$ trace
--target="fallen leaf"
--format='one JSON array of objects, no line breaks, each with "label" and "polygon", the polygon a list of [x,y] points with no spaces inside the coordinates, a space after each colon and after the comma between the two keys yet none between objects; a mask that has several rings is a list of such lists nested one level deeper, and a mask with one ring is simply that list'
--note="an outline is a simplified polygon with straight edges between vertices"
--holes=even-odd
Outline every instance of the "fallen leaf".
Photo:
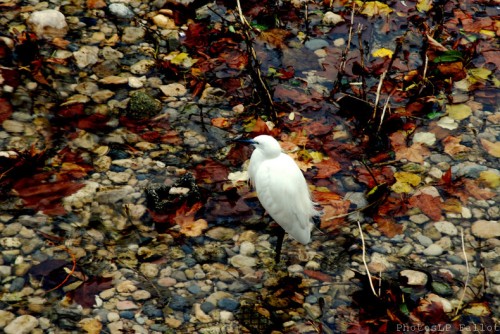
[{"label": "fallen leaf", "polygon": [[368,17],[372,17],[378,15],[383,15],[387,16],[393,11],[388,5],[378,1],[370,1],[364,2],[357,0],[356,5],[363,9],[362,10],[361,13],[368,16]]},{"label": "fallen leaf", "polygon": [[419,208],[422,212],[430,218],[435,221],[439,221],[442,217],[441,213],[442,209],[442,201],[440,197],[435,197],[424,193],[412,196],[409,200],[409,203],[411,206]]},{"label": "fallen leaf", "polygon": [[442,206],[442,209],[446,212],[454,213],[458,213],[458,214],[462,213],[462,203],[456,198],[449,198],[445,200]]},{"label": "fallen leaf", "polygon": [[489,154],[497,158],[500,158],[500,142],[491,142],[483,138],[480,139],[480,140],[483,147]]},{"label": "fallen leaf", "polygon": [[493,198],[497,193],[489,189],[479,187],[476,180],[466,179],[464,179],[463,182],[464,189],[469,193],[469,195],[477,199],[482,200],[487,200]]},{"label": "fallen leaf", "polygon": [[443,116],[436,124],[442,128],[449,130],[453,130],[457,128],[458,128],[459,125],[455,120],[448,116]]},{"label": "fallen leaf", "polygon": [[320,179],[323,178],[328,178],[336,173],[341,170],[341,168],[340,164],[336,161],[332,159],[328,159],[315,164],[315,165],[318,170],[318,172],[314,178]]},{"label": "fallen leaf", "polygon": [[394,177],[395,177],[397,181],[391,187],[392,190],[397,193],[408,193],[412,191],[415,186],[419,185],[421,181],[421,177],[420,176],[413,173],[402,171],[404,172],[398,172],[394,173]]},{"label": "fallen leaf", "polygon": [[304,274],[310,277],[319,281],[325,282],[329,282],[333,281],[332,277],[326,274],[319,271],[305,269],[304,272]]},{"label": "fallen leaf", "polygon": [[452,136],[448,136],[442,140],[442,142],[444,146],[444,152],[448,154],[453,157],[459,153],[466,152],[470,150],[470,148],[460,144],[461,138],[461,136],[456,137]]},{"label": "fallen leaf", "polygon": [[428,148],[427,148],[423,145],[419,143],[414,143],[412,146],[408,147],[401,148],[395,151],[397,160],[406,159],[409,161],[413,162],[422,163],[424,162],[424,158],[430,155],[430,152]]},{"label": "fallen leaf", "polygon": [[226,181],[229,174],[229,170],[228,167],[220,163],[210,159],[209,159],[204,162],[200,164],[195,167],[195,174],[197,180],[201,180],[206,183],[210,184],[211,183],[215,183],[219,182]]},{"label": "fallen leaf", "polygon": [[449,117],[455,120],[462,120],[467,118],[472,114],[472,110],[471,107],[465,104],[458,104],[454,105],[447,105],[446,107],[446,111]]},{"label": "fallen leaf", "polygon": [[479,182],[486,185],[487,186],[494,189],[500,186],[500,175],[497,170],[486,170],[488,171],[484,171],[480,172],[480,175],[478,179]]},{"label": "fallen leaf", "polygon": [[104,290],[111,288],[113,285],[112,281],[112,277],[93,277],[84,282],[78,288],[74,290],[69,293],[74,301],[78,304],[85,308],[90,308],[96,304],[95,296]]},{"label": "fallen leaf", "polygon": [[202,219],[199,219],[195,221],[187,221],[183,223],[180,232],[187,236],[192,237],[196,237],[201,235],[203,230],[207,229],[208,228],[208,224],[206,220]]},{"label": "fallen leaf", "polygon": [[386,57],[392,58],[392,56],[394,52],[391,50],[385,48],[381,48],[372,52],[372,56],[375,57]]},{"label": "fallen leaf", "polygon": [[420,143],[424,144],[428,146],[432,146],[435,144],[436,140],[436,136],[434,133],[428,132],[416,132],[413,137],[413,142],[416,143]]},{"label": "fallen leaf", "polygon": [[377,229],[382,233],[389,238],[391,238],[397,235],[402,234],[403,230],[403,225],[399,224],[391,217],[384,217],[377,215],[374,218],[374,222],[378,223],[377,224]]},{"label": "fallen leaf", "polygon": [[223,117],[219,117],[217,118],[211,119],[211,124],[216,127],[221,128],[229,128],[232,124],[232,122],[228,119]]},{"label": "fallen leaf", "polygon": [[417,3],[416,7],[419,12],[423,13],[427,12],[431,9],[433,8],[433,1],[431,0],[418,0]]},{"label": "fallen leaf", "polygon": [[259,38],[274,47],[280,49],[282,49],[286,47],[286,45],[285,41],[291,34],[288,30],[276,28],[275,28],[264,31],[262,31],[259,36]]}]

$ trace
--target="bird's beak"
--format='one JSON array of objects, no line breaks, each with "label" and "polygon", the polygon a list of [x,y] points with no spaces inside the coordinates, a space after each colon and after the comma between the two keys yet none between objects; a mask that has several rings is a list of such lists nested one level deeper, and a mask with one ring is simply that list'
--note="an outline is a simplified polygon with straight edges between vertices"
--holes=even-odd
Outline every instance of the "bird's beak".
[{"label": "bird's beak", "polygon": [[252,139],[246,138],[236,138],[231,140],[232,142],[236,142],[246,144],[256,144],[256,141]]}]

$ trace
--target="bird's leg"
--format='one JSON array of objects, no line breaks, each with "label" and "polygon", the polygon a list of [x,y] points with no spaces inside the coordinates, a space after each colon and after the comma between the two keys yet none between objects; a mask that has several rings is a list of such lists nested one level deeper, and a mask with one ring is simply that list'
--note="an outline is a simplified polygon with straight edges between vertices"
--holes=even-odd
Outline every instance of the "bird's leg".
[{"label": "bird's leg", "polygon": [[279,264],[281,255],[281,251],[284,238],[285,234],[285,231],[280,227],[279,226],[278,230],[276,247],[275,254],[275,263],[278,264]]}]

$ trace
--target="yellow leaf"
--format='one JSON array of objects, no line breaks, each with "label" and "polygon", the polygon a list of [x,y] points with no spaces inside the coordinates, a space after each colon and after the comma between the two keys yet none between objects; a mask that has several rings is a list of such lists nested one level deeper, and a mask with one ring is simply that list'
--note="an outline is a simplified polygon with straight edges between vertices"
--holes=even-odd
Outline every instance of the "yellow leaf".
[{"label": "yellow leaf", "polygon": [[468,71],[470,75],[477,79],[479,79],[483,81],[488,79],[488,78],[492,73],[492,71],[488,69],[484,68],[473,68]]},{"label": "yellow leaf", "polygon": [[180,65],[186,68],[189,68],[193,66],[198,60],[199,59],[193,59],[186,53],[182,52],[177,54],[171,59],[170,58],[170,62],[175,65]]},{"label": "yellow leaf", "polygon": [[500,173],[499,175],[497,171],[488,170],[486,171],[481,172],[478,180],[486,185],[490,188],[494,189],[500,186]]},{"label": "yellow leaf", "polygon": [[394,173],[394,177],[395,177],[397,181],[407,183],[413,186],[417,186],[421,181],[421,177],[419,175],[412,173],[402,171],[404,172],[398,172]]},{"label": "yellow leaf", "polygon": [[393,191],[396,193],[408,193],[412,191],[414,189],[407,183],[406,183],[398,181],[391,186],[392,191]]},{"label": "yellow leaf", "polygon": [[433,1],[431,0],[418,0],[417,3],[416,7],[418,11],[423,13],[428,11],[433,8]]},{"label": "yellow leaf", "polygon": [[471,115],[472,111],[470,107],[468,105],[464,104],[458,104],[454,105],[448,105],[446,106],[446,110],[448,114],[449,117],[455,120],[462,120],[467,118]]},{"label": "yellow leaf", "polygon": [[372,52],[372,56],[377,57],[383,57],[387,56],[392,59],[393,51],[390,50],[385,48],[381,48]]},{"label": "yellow leaf", "polygon": [[488,36],[489,37],[495,37],[495,32],[490,30],[481,29],[479,32],[484,35]]},{"label": "yellow leaf", "polygon": [[389,6],[381,2],[377,1],[373,1],[365,2],[358,0],[356,0],[356,5],[363,9],[362,10],[361,13],[368,16],[368,17],[372,17],[376,15],[386,15],[386,16],[393,11]]},{"label": "yellow leaf", "polygon": [[392,185],[391,188],[394,192],[399,193],[408,193],[412,191],[413,190],[412,186],[417,186],[421,181],[421,177],[413,173],[402,171],[404,172],[398,172],[394,173],[394,177],[396,178],[397,182]]},{"label": "yellow leaf", "polygon": [[323,161],[324,156],[323,155],[321,152],[313,151],[314,152],[310,152],[310,154],[312,158],[314,163],[318,163],[322,161]]},{"label": "yellow leaf", "polygon": [[189,56],[187,53],[181,52],[174,56],[170,61],[172,64],[177,65],[181,65],[185,59]]},{"label": "yellow leaf", "polygon": [[485,139],[480,139],[481,143],[485,150],[491,155],[495,157],[500,158],[500,142],[491,142]]}]

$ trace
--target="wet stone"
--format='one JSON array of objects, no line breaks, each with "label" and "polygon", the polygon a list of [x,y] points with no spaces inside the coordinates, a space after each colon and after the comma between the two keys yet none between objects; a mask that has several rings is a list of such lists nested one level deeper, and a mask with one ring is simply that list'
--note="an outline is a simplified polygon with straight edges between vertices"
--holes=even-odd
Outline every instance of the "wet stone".
[{"label": "wet stone", "polygon": [[122,39],[123,43],[133,44],[137,43],[140,40],[145,37],[145,31],[143,28],[133,27],[126,27],[123,32]]},{"label": "wet stone", "polygon": [[33,32],[34,31],[37,36],[42,39],[43,38],[50,40],[57,38],[63,38],[66,34],[68,30],[68,25],[65,16],[60,12],[51,8],[46,10],[38,11],[33,12],[28,19],[28,24]]},{"label": "wet stone", "polygon": [[134,119],[148,118],[159,113],[162,108],[161,102],[155,99],[149,95],[145,93],[141,92],[135,92],[131,97],[129,103],[128,116]]},{"label": "wet stone", "polygon": [[472,228],[471,229],[474,236],[485,239],[500,237],[500,222],[496,221],[478,220],[472,224]]},{"label": "wet stone", "polygon": [[39,322],[34,316],[28,315],[21,315],[8,324],[4,329],[4,334],[25,334],[29,333],[37,327]]},{"label": "wet stone", "polygon": [[217,304],[221,309],[229,311],[234,311],[239,308],[239,303],[238,301],[231,298],[223,298],[219,300]]},{"label": "wet stone", "polygon": [[108,6],[110,13],[119,18],[125,19],[129,19],[135,16],[134,12],[128,7],[122,3],[113,3]]},{"label": "wet stone", "polygon": [[74,55],[77,66],[82,69],[94,64],[97,63],[98,59],[99,48],[94,46],[82,46],[79,50],[74,52],[73,55]]},{"label": "wet stone", "polygon": [[177,294],[172,294],[172,296],[169,303],[169,307],[177,311],[183,311],[188,308],[192,306],[192,301],[187,298]]}]

